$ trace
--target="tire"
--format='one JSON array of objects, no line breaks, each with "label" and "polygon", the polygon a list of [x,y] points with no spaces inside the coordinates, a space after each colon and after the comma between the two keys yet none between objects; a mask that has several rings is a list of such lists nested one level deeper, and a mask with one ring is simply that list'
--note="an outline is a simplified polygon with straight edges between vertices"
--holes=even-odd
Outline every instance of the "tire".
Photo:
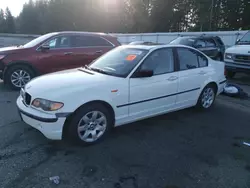
[{"label": "tire", "polygon": [[[74,143],[75,143],[86,146],[88,145],[92,145],[97,143],[104,139],[108,134],[113,126],[113,121],[114,117],[112,117],[112,114],[104,105],[96,103],[92,103],[94,104],[88,104],[79,109],[73,116],[66,129],[65,129],[67,137],[65,137]],[[93,118],[93,112],[96,112],[97,114],[95,121],[89,119]],[[101,124],[99,123],[97,122],[101,122]],[[78,128],[81,127],[80,129]]]},{"label": "tire", "polygon": [[[27,66],[23,65],[15,65],[8,68],[7,69],[4,74],[4,81],[7,85],[9,87],[14,90],[19,90],[33,78],[35,77],[35,74],[33,70]],[[18,80],[16,83],[14,80],[16,78],[17,74],[22,75],[23,75],[23,81],[20,81],[21,84],[19,86],[18,82],[19,84]]]},{"label": "tire", "polygon": [[203,90],[200,95],[197,103],[196,106],[197,109],[204,110],[210,109],[213,105],[216,97],[216,89],[214,85],[210,84],[206,86]]},{"label": "tire", "polygon": [[230,79],[231,79],[235,76],[236,72],[228,71],[226,73],[226,77]]}]

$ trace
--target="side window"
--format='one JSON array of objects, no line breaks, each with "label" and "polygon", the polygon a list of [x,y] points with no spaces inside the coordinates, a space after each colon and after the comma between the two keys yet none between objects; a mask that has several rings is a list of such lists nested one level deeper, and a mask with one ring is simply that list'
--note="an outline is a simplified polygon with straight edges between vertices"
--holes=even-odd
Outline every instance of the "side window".
[{"label": "side window", "polygon": [[197,52],[198,59],[199,65],[199,67],[204,67],[208,66],[208,59],[204,56],[201,54]]},{"label": "side window", "polygon": [[74,36],[73,38],[73,42],[72,40],[73,47],[105,47],[112,46],[109,42],[104,39],[103,39],[99,37],[87,36],[83,36],[84,35],[80,36]]},{"label": "side window", "polygon": [[201,48],[207,47],[206,46],[206,44],[204,40],[199,39],[195,42],[195,46]]},{"label": "side window", "polygon": [[64,48],[68,48],[71,47],[71,43],[70,38],[71,40],[70,36],[59,36],[61,37],[57,37],[50,40],[45,43],[45,44],[50,46],[50,49]]},{"label": "side window", "polygon": [[198,60],[196,52],[190,49],[186,48],[179,48],[178,47],[177,52],[179,58],[180,70],[185,70],[197,68],[199,67]]},{"label": "side window", "polygon": [[91,40],[91,44],[94,46],[106,47],[110,47],[113,45],[106,40],[100,37],[92,37],[90,38]]},{"label": "side window", "polygon": [[48,44],[50,48],[55,48],[56,47],[56,43],[57,39],[58,38],[52,39],[51,42],[50,40]]},{"label": "side window", "polygon": [[85,47],[86,43],[86,40],[84,36],[73,36],[72,39],[72,47]]},{"label": "side window", "polygon": [[206,42],[206,47],[216,47],[216,44],[213,39],[207,39]]},{"label": "side window", "polygon": [[166,73],[169,73],[174,71],[174,61],[172,48],[165,48],[167,49],[162,49],[154,51],[146,58],[141,67],[141,70],[152,70],[154,71],[154,75],[158,75]]}]

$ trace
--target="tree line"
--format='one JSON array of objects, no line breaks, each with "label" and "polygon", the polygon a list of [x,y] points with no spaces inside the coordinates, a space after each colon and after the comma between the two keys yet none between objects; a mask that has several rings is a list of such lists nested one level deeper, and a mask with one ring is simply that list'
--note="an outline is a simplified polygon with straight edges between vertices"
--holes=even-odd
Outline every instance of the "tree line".
[{"label": "tree line", "polygon": [[50,32],[67,30],[106,32],[124,33],[143,32],[173,32],[196,31],[219,31],[245,29],[250,29],[250,4],[249,0],[38,0],[34,1],[30,0],[28,3],[24,4],[23,8],[19,16],[14,18],[8,8],[4,11],[0,9],[0,32],[31,34],[42,34]]}]

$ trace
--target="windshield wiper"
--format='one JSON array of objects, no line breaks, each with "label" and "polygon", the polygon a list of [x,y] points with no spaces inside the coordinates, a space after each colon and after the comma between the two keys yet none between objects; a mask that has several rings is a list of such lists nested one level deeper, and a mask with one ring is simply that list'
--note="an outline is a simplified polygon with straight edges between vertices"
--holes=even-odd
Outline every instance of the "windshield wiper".
[{"label": "windshield wiper", "polygon": [[84,68],[88,70],[92,70],[91,69],[88,65],[85,65]]},{"label": "windshield wiper", "polygon": [[109,72],[107,72],[101,69],[97,68],[90,68],[89,66],[90,70],[100,73],[108,75],[115,75]]}]

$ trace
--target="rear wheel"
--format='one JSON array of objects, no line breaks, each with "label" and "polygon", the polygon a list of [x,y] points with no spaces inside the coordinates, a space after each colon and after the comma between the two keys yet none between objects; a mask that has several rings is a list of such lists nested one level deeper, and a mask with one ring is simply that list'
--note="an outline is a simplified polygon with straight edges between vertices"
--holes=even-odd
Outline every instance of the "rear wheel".
[{"label": "rear wheel", "polygon": [[89,145],[94,144],[98,142],[104,138],[109,132],[109,131],[112,126],[112,120],[113,118],[111,114],[107,108],[101,104],[95,103],[96,104],[87,105],[78,110],[72,118],[71,122],[69,122],[68,128],[65,130],[69,132],[67,134],[69,139],[84,145]]},{"label": "rear wheel", "polygon": [[16,66],[12,66],[7,69],[4,76],[4,80],[5,82],[11,89],[18,90],[25,86],[33,77],[35,77],[34,71],[30,68],[26,66],[22,65],[14,65]]},{"label": "rear wheel", "polygon": [[201,93],[198,100],[196,107],[198,107],[200,109],[209,109],[214,103],[216,95],[216,91],[215,87],[211,84],[210,84],[206,86]]}]

